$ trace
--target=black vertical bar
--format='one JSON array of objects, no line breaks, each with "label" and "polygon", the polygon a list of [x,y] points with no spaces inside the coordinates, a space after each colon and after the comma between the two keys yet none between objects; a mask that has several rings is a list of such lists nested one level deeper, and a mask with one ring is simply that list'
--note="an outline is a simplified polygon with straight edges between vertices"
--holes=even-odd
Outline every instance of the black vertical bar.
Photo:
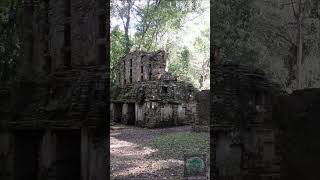
[{"label": "black vertical bar", "polygon": [[[106,71],[107,69],[107,79],[106,86],[107,91],[109,91],[110,87],[110,30],[110,2],[107,0],[100,0],[104,2],[105,6],[107,23],[106,24],[106,45],[107,52],[106,54],[107,58],[106,67],[107,65]],[[106,170],[107,177],[110,177],[110,113],[109,108],[110,110],[110,92],[108,92],[106,93],[109,94],[109,97],[106,98],[106,102],[107,106],[106,106],[108,121],[106,121],[107,123],[106,134],[105,136],[107,140],[106,145],[107,143],[106,152],[106,160],[108,164]]]}]

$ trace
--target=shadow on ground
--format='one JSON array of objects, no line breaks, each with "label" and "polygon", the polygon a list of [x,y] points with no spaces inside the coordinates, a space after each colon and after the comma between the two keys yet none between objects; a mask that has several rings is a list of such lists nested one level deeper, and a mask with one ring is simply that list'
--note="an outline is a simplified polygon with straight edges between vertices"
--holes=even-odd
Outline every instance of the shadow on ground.
[{"label": "shadow on ground", "polygon": [[[197,149],[193,147],[186,151],[182,148],[174,147],[175,143],[178,144],[180,139],[185,141],[182,134],[191,132],[191,126],[185,126],[156,129],[147,129],[135,127],[126,127],[122,126],[121,128],[113,128],[117,130],[111,130],[111,175],[111,179],[183,179],[184,168],[183,159],[183,153],[187,152],[189,153],[196,153],[203,152],[209,155],[209,147],[205,151],[198,149],[192,152],[192,148]],[[209,133],[203,133],[204,141],[208,141],[208,147],[209,145]],[[193,141],[189,141],[191,147],[192,146]],[[178,135],[176,140],[174,139],[175,135]],[[169,147],[172,145],[174,149]],[[195,133],[191,133],[193,134],[198,135]]]}]

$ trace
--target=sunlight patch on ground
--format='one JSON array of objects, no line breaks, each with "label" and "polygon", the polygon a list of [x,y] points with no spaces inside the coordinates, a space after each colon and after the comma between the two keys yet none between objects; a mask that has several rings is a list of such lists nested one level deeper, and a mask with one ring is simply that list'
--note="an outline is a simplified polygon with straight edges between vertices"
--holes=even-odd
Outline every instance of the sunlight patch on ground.
[{"label": "sunlight patch on ground", "polygon": [[[144,156],[148,155],[157,151],[158,150],[147,147],[141,147],[138,145],[134,143],[129,142],[120,140],[116,138],[112,137],[111,138],[110,137],[111,141],[112,142],[110,146],[111,150],[111,157],[112,155],[119,156],[130,156],[134,155],[139,156]],[[135,150],[138,149],[139,149],[139,151]]]},{"label": "sunlight patch on ground", "polygon": [[154,161],[152,164],[152,169],[155,170],[159,170],[165,168],[169,168],[173,166],[171,165],[179,166],[183,165],[184,162],[180,160],[173,159],[170,159],[166,160],[162,160]]},{"label": "sunlight patch on ground", "polygon": [[113,172],[113,177],[129,176],[130,175],[135,174],[148,173],[152,173],[160,170],[164,168],[169,168],[173,166],[182,166],[184,161],[174,159],[160,160],[156,160],[148,158],[148,155],[158,151],[157,149],[153,149],[149,147],[142,147],[136,144],[129,142],[117,139],[118,138],[111,137],[111,157],[115,157],[117,156],[123,158],[121,163],[126,164],[126,167],[121,169],[111,163],[111,170],[115,172]]},{"label": "sunlight patch on ground", "polygon": [[117,130],[111,131],[110,140],[110,154],[111,161],[110,165],[111,171],[111,179],[117,180],[128,179],[134,180],[147,179],[162,179],[164,178],[177,180],[183,178],[184,166],[183,154],[196,153],[205,153],[207,154],[209,138],[208,133],[197,133],[191,132],[189,127],[172,127],[174,128],[158,129],[148,129],[146,130],[142,128]]}]

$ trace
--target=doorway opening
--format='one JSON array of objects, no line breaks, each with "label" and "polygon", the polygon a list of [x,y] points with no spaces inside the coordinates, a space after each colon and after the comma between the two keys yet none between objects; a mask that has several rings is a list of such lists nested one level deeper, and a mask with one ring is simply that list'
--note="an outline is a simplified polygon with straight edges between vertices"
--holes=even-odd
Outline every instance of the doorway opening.
[{"label": "doorway opening", "polygon": [[107,52],[106,47],[105,45],[99,45],[98,50],[98,61],[99,65],[104,65],[102,64],[106,63],[107,59],[106,61],[107,56]]},{"label": "doorway opening", "polygon": [[121,103],[115,103],[114,106],[114,117],[115,115],[114,120],[115,122],[120,123],[122,120],[122,110],[123,104]]},{"label": "doorway opening", "polygon": [[127,125],[135,125],[136,118],[135,117],[135,104],[133,103],[129,103],[128,106],[128,118]]},{"label": "doorway opening", "polygon": [[81,179],[81,164],[81,156],[80,152],[81,148],[80,139],[80,131],[78,130],[66,130],[62,131],[57,131],[56,133],[57,137],[56,156],[57,160],[56,165],[57,169],[57,180],[72,180]]},{"label": "doorway opening", "polygon": [[39,166],[40,147],[41,133],[37,131],[17,131],[19,132],[15,132],[15,163],[14,161],[15,180],[36,179],[38,178]]}]

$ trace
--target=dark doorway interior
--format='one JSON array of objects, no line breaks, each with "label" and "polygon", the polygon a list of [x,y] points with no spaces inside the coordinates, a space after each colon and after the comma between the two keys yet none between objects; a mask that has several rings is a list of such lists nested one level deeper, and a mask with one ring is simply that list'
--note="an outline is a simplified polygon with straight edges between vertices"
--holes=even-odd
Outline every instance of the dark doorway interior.
[{"label": "dark doorway interior", "polygon": [[115,103],[114,106],[114,113],[115,117],[114,118],[115,122],[120,123],[122,119],[122,108],[123,104],[121,103]]},{"label": "dark doorway interior", "polygon": [[56,149],[57,165],[56,163],[57,171],[57,180],[77,180],[81,179],[81,175],[80,166],[81,162],[80,153],[81,148],[80,143],[80,131],[76,130],[67,131],[59,131],[55,134],[57,134],[57,144]]},{"label": "dark doorway interior", "polygon": [[133,103],[129,103],[128,106],[128,120],[127,124],[130,125],[135,125],[135,104]]},{"label": "dark doorway interior", "polygon": [[38,175],[39,167],[39,161],[40,143],[41,133],[36,131],[21,131],[23,132],[18,131],[20,132],[15,132],[15,160],[14,164],[15,168],[15,180],[21,180],[32,179],[36,180]]},{"label": "dark doorway interior", "polygon": [[105,64],[107,60],[106,61],[107,54],[107,50],[105,45],[99,45],[98,50],[98,58],[99,62],[97,62],[101,65]]}]

